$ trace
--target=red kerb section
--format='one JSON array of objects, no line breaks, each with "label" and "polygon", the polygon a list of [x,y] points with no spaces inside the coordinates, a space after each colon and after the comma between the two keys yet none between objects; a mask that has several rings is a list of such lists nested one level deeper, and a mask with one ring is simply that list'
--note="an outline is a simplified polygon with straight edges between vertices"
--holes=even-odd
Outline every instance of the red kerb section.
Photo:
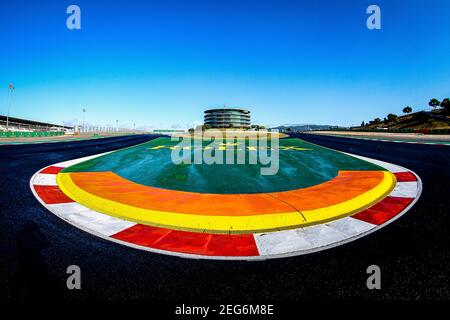
[{"label": "red kerb section", "polygon": [[138,224],[112,236],[113,238],[127,242],[156,249],[182,253],[212,256],[257,256],[259,255],[253,235],[249,234],[228,235],[220,234],[197,233],[193,232],[172,230]]},{"label": "red kerb section", "polygon": [[415,175],[413,173],[409,172],[398,172],[394,174],[397,180],[397,182],[410,182],[417,181],[417,179]]},{"label": "red kerb section", "polygon": [[370,208],[363,211],[352,216],[352,218],[358,219],[376,225],[380,225],[388,221],[404,210],[413,200],[413,198],[393,197],[389,196],[384,199]]},{"label": "red kerb section", "polygon": [[39,197],[47,204],[69,203],[74,201],[71,199],[60,190],[58,186],[57,186],[56,186],[34,185],[34,188]]},{"label": "red kerb section", "polygon": [[39,173],[44,174],[56,174],[60,172],[60,171],[64,169],[63,167],[50,166],[46,168],[39,172]]}]

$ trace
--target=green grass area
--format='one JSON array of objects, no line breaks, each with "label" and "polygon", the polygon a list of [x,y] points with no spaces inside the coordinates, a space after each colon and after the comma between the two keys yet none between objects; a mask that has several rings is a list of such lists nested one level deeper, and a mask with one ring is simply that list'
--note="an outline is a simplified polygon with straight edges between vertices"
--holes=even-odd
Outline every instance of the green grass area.
[{"label": "green grass area", "polygon": [[103,137],[82,137],[78,138],[67,138],[54,140],[54,139],[37,140],[33,141],[28,141],[30,140],[24,141],[0,141],[0,145],[28,144],[35,144],[50,143],[63,142],[67,142],[85,140],[96,139],[101,138]]},{"label": "green grass area", "polygon": [[7,132],[0,131],[0,138],[35,138],[46,137],[61,136],[65,134],[64,132],[55,132],[51,131],[41,132],[17,132],[5,131]]},{"label": "green grass area", "polygon": [[[108,135],[94,134],[90,136],[68,136],[63,138],[63,137],[56,139],[41,139],[44,138],[43,136],[39,137],[33,137],[33,140],[20,140],[10,141],[6,140],[0,141],[0,145],[33,144],[49,143],[64,142],[78,141],[96,139],[97,139],[116,136],[114,135]],[[125,135],[129,135],[127,134],[122,134]]]}]

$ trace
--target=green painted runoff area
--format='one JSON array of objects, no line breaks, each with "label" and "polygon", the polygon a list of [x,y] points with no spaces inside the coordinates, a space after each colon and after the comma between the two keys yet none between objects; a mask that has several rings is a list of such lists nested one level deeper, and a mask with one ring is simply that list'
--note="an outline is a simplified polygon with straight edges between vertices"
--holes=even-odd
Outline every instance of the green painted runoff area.
[{"label": "green painted runoff area", "polygon": [[[284,191],[308,187],[325,182],[337,176],[339,170],[385,170],[371,163],[298,139],[289,138],[279,140],[279,169],[276,175],[261,175],[261,167],[266,167],[270,165],[254,164],[248,164],[248,140],[237,140],[237,145],[230,148],[242,148],[246,153],[246,164],[174,164],[171,158],[172,148],[179,143],[168,138],[158,138],[151,141],[121,150],[68,167],[62,172],[100,172],[111,171],[124,178],[143,185],[175,190],[209,193],[229,194],[234,193],[254,193]],[[189,156],[196,152],[203,152],[205,147],[212,142],[204,142],[202,147],[196,149],[193,145],[186,152]],[[271,152],[263,147],[264,152]]]}]

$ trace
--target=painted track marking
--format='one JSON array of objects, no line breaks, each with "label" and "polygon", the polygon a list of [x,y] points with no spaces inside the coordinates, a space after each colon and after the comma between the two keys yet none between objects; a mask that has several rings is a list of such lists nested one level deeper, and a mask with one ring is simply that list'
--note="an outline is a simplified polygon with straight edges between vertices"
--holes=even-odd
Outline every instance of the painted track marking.
[{"label": "painted track marking", "polygon": [[[412,207],[419,197],[422,189],[422,184],[420,178],[409,170],[399,166],[376,160],[350,154],[383,167],[400,177],[395,187],[387,197],[373,206],[350,217],[346,217],[319,225],[280,231],[253,234],[223,235],[172,230],[166,228],[146,226],[99,213],[65,198],[60,204],[56,202],[61,192],[53,183],[50,177],[42,177],[45,173],[54,170],[59,172],[60,168],[100,156],[103,154],[99,155],[72,160],[50,166],[36,173],[30,180],[30,186],[35,196],[48,210],[69,223],[81,229],[108,240],[139,249],[187,258],[234,260],[258,260],[306,254],[334,247],[357,239],[375,231],[396,220]],[[153,234],[156,238],[151,240]],[[46,180],[50,185],[45,185]]]}]

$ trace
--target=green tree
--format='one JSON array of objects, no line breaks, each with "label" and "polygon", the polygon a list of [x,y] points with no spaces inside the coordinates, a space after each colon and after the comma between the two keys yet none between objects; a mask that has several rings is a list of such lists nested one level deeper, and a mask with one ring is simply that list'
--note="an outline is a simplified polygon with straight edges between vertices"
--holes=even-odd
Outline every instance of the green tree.
[{"label": "green tree", "polygon": [[412,112],[412,108],[409,106],[405,106],[407,107],[403,108],[403,113],[408,114]]},{"label": "green tree", "polygon": [[380,124],[381,123],[381,119],[379,118],[375,118],[373,122],[375,124]]},{"label": "green tree", "polygon": [[286,132],[291,132],[292,130],[289,126],[287,129],[286,127]]},{"label": "green tree", "polygon": [[444,98],[440,105],[444,110],[449,111],[450,111],[450,100],[449,98],[445,98],[445,100]]},{"label": "green tree", "polygon": [[363,121],[362,120],[361,127],[364,127],[365,126],[365,122]]},{"label": "green tree", "polygon": [[435,98],[432,98],[429,102],[429,106],[433,108],[434,109],[440,106],[441,102]]},{"label": "green tree", "polygon": [[388,114],[387,117],[388,121],[393,122],[397,121],[398,117],[397,115],[393,114]]}]

